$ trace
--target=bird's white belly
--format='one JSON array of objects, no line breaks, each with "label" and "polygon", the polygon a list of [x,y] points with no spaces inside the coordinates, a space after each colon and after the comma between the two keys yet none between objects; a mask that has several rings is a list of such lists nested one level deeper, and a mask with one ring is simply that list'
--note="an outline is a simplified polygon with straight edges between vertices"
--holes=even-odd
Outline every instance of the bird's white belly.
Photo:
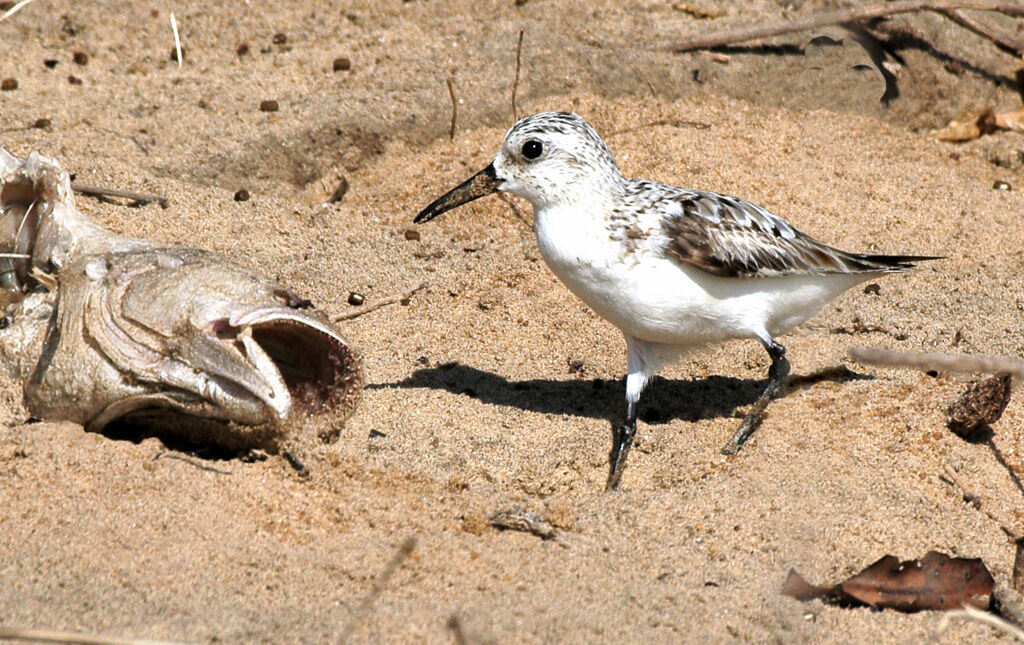
[{"label": "bird's white belly", "polygon": [[571,243],[555,244],[538,229],[541,254],[553,272],[572,292],[597,313],[630,336],[652,342],[684,346],[696,346],[730,339],[782,334],[805,321],[838,294],[872,274],[768,277],[764,278],[722,278],[677,262],[646,246],[627,253],[620,241],[602,239],[608,236],[578,235]]}]

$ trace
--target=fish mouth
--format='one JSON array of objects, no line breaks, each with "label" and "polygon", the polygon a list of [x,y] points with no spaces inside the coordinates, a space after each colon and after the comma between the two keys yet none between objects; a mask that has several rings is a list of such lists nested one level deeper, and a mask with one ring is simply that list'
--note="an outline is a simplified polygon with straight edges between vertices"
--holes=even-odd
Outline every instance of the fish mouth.
[{"label": "fish mouth", "polygon": [[493,162],[485,168],[434,201],[421,211],[414,219],[414,223],[424,223],[450,210],[467,203],[498,191],[502,183],[497,177]]}]

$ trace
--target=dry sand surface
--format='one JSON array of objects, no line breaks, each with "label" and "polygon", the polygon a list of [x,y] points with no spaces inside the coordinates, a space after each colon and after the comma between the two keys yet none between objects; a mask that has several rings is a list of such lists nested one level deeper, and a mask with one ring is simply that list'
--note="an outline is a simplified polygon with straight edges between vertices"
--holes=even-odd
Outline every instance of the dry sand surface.
[{"label": "dry sand surface", "polygon": [[[804,13],[831,6],[828,2],[705,2],[723,16],[703,21],[664,2],[433,2],[80,2],[37,0],[0,25],[0,78],[17,78],[18,89],[0,93],[0,143],[16,154],[42,151],[87,183],[165,194],[171,205],[134,208],[79,196],[80,208],[119,232],[208,248],[281,280],[331,313],[347,312],[350,290],[374,301],[429,280],[408,306],[392,306],[342,325],[364,354],[368,382],[361,406],[332,445],[297,436],[291,446],[310,469],[304,479],[278,455],[254,464],[160,436],[91,434],[70,423],[28,422],[16,382],[0,389],[0,624],[185,642],[322,643],[338,637],[402,542],[415,535],[417,544],[350,635],[357,642],[455,642],[448,620],[455,615],[468,642],[923,642],[934,635],[942,616],[839,608],[779,596],[791,566],[813,582],[837,582],[888,553],[911,559],[932,549],[984,559],[999,582],[1009,578],[1014,550],[999,526],[939,478],[952,465],[990,511],[1018,532],[1024,531],[1023,493],[986,444],[967,444],[945,430],[943,410],[968,378],[862,367],[845,357],[850,346],[1018,355],[1024,354],[1024,178],[1022,134],[999,133],[956,147],[929,134],[968,106],[1017,107],[1013,58],[935,14],[893,20],[898,96],[882,105],[885,81],[857,44],[804,46],[814,33],[724,49],[728,62],[663,49],[673,37],[721,25]],[[421,239],[405,239],[413,216],[427,202],[488,163],[510,122],[516,36],[525,27],[518,111],[574,109],[596,125],[626,174],[734,194],[764,205],[814,236],[847,249],[949,256],[879,283],[877,294],[853,289],[783,341],[797,375],[846,364],[857,377],[814,382],[775,402],[753,440],[734,458],[718,454],[763,383],[768,360],[757,342],[733,342],[694,354],[654,382],[620,492],[603,493],[613,420],[621,418],[625,349],[620,333],[573,298],[539,259],[527,203],[483,199],[419,228]],[[559,541],[490,528],[486,516],[511,504],[536,511],[562,531]],[[1016,398],[994,428],[994,444],[1020,473],[1024,399]],[[997,641],[999,633],[977,623],[953,623],[936,642]],[[175,10],[185,50],[184,66],[172,62],[168,11]],[[453,74],[459,105],[456,135],[448,140],[450,104],[444,79]],[[340,203],[322,205],[344,175],[351,187]],[[352,69],[333,71],[338,57],[349,57]],[[258,104],[272,98],[280,111],[261,112]],[[1011,182],[1013,191],[992,190],[995,179]]]}]

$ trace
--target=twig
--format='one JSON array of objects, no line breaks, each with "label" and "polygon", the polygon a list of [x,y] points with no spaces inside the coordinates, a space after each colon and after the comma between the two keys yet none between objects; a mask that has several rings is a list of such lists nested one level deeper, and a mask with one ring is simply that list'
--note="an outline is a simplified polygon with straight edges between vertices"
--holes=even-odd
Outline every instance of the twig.
[{"label": "twig", "polygon": [[5,13],[0,17],[0,22],[2,22],[17,12],[22,8],[33,1],[31,0],[22,0],[13,6]]},{"label": "twig", "polygon": [[375,303],[366,306],[356,311],[339,315],[333,318],[334,322],[353,319],[381,308],[389,305],[409,300],[413,295],[429,286],[429,282],[423,282],[402,294],[385,298]]},{"label": "twig", "polygon": [[747,25],[689,37],[670,45],[668,48],[677,53],[698,49],[706,49],[739,42],[770,37],[832,25],[862,21],[896,14],[928,10],[941,12],[962,9],[995,11],[1013,16],[1024,16],[1024,5],[1018,1],[994,0],[898,0],[882,4],[823,11],[795,19]]},{"label": "twig", "polygon": [[922,353],[891,351],[879,348],[850,348],[850,355],[853,359],[864,364],[894,367],[907,367],[928,370],[1001,374],[1010,374],[1018,379],[1024,378],[1024,361],[1010,357],[998,356],[973,356],[938,353]]},{"label": "twig", "polygon": [[101,187],[74,182],[71,186],[74,191],[87,195],[105,197],[115,197],[128,199],[132,200],[138,204],[145,204],[153,202],[159,203],[162,208],[167,208],[169,204],[168,198],[157,195]]},{"label": "twig", "polygon": [[938,478],[942,481],[957,488],[961,493],[964,500],[969,502],[976,509],[981,511],[991,520],[996,523],[1003,532],[1015,542],[1022,539],[1022,535],[1011,528],[1000,518],[990,511],[986,505],[983,505],[979,497],[968,489],[961,479],[956,474],[951,467],[947,464],[944,469],[943,474]]},{"label": "twig", "polygon": [[965,28],[990,40],[1002,49],[1018,56],[1024,56],[1024,42],[1016,38],[1010,33],[998,27],[981,22],[960,9],[942,10],[943,15]]},{"label": "twig", "polygon": [[16,640],[49,643],[85,645],[174,645],[166,641],[115,638],[90,635],[63,631],[28,629],[22,629],[0,626],[0,640]]},{"label": "twig", "polygon": [[163,458],[175,459],[183,462],[202,470],[219,474],[228,475],[232,474],[230,471],[218,469],[192,460],[184,456],[170,453],[160,452],[153,459],[154,461]]},{"label": "twig", "polygon": [[1024,642],[1024,631],[996,615],[976,608],[970,605],[966,604],[959,610],[944,612],[943,618],[937,627],[935,637],[945,631],[953,619],[971,620],[986,624],[1014,637],[1020,641]]},{"label": "twig", "polygon": [[171,12],[169,17],[174,39],[175,49],[178,67],[182,68],[182,56],[181,47],[177,23],[173,12]]},{"label": "twig", "polygon": [[519,82],[521,65],[521,55],[525,29],[520,29],[518,36],[518,40],[516,52],[516,60],[515,75],[511,95],[511,102],[513,121],[518,121],[517,98],[517,91]]},{"label": "twig", "polygon": [[446,83],[451,101],[452,107],[449,135],[450,141],[454,140],[456,130],[457,110],[457,101],[454,86],[454,80],[452,76],[450,76],[446,79]]},{"label": "twig", "polygon": [[410,556],[417,544],[417,539],[414,535],[405,540],[374,582],[366,596],[354,612],[336,640],[339,645],[346,642],[363,620],[389,580],[402,563]]}]

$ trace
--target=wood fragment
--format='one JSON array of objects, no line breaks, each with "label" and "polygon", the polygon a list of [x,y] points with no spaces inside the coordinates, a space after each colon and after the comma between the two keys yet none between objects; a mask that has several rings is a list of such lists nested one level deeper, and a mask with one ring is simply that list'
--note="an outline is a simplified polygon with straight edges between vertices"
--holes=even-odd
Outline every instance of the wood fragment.
[{"label": "wood fragment", "polygon": [[63,631],[31,629],[23,629],[0,626],[0,640],[9,640],[26,641],[40,643],[50,643],[84,645],[174,645],[172,642],[164,641],[107,637]]},{"label": "wood fragment", "polygon": [[429,282],[423,282],[402,294],[388,297],[374,303],[367,305],[356,311],[338,315],[332,319],[335,322],[354,319],[383,307],[396,303],[409,301],[413,295],[429,286]]},{"label": "wood fragment", "polygon": [[880,348],[852,347],[849,353],[854,360],[865,364],[892,367],[904,367],[928,370],[969,373],[1009,374],[1018,379],[1024,378],[1024,361],[1012,357],[975,355],[954,355],[942,353],[925,353],[893,351]]},{"label": "wood fragment", "polygon": [[521,55],[525,29],[520,29],[517,41],[515,75],[511,95],[511,103],[513,122],[518,121],[517,98],[517,93],[520,75],[521,63]]},{"label": "wood fragment", "polygon": [[341,631],[336,641],[339,645],[348,641],[369,612],[373,604],[380,595],[388,581],[402,564],[413,552],[417,543],[417,539],[414,535],[404,541],[391,559],[374,581],[365,597],[353,613],[348,622]]},{"label": "wood fragment", "polygon": [[963,9],[994,11],[1013,16],[1024,16],[1024,5],[1018,1],[996,0],[897,0],[881,4],[861,6],[817,12],[797,18],[739,26],[715,32],[696,35],[670,44],[667,49],[680,53],[696,49],[707,49],[740,42],[771,37],[833,25],[862,21],[893,15],[927,10],[940,12]]},{"label": "wood fragment", "polygon": [[450,75],[446,80],[447,87],[451,102],[452,107],[450,123],[449,136],[450,141],[454,140],[456,130],[457,112],[457,101],[454,86],[454,78]]},{"label": "wood fragment", "polygon": [[157,195],[102,187],[74,182],[70,185],[74,191],[86,195],[102,197],[117,197],[132,200],[134,203],[142,205],[154,202],[158,203],[162,208],[166,208],[170,205],[168,198]]}]

